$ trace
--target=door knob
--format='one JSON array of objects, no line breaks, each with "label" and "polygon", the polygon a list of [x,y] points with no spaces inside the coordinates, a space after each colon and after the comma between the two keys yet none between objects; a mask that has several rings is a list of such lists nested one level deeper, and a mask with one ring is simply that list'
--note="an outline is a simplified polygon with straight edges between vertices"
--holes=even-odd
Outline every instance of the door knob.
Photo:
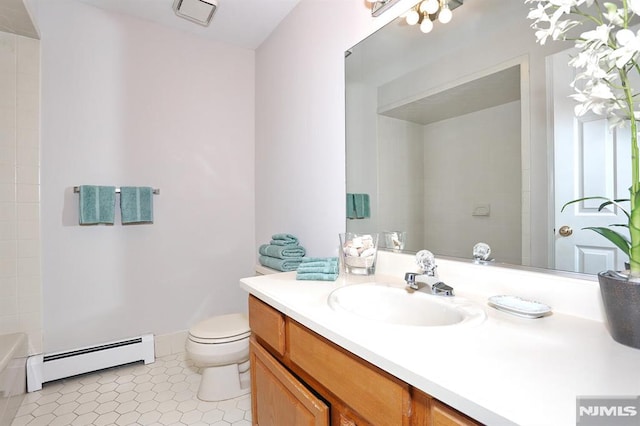
[{"label": "door knob", "polygon": [[572,235],[573,231],[571,227],[566,225],[560,227],[558,233],[563,237],[567,237],[571,235]]}]

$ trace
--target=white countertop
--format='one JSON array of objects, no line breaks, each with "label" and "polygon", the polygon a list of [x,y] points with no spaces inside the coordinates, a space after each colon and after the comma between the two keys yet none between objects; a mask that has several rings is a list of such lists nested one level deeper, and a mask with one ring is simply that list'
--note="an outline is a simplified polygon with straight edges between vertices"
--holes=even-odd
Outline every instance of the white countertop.
[{"label": "white countertop", "polygon": [[327,297],[335,288],[360,282],[377,281],[402,287],[404,283],[400,274],[359,277],[342,275],[334,282],[295,280],[295,271],[241,279],[242,288],[310,329],[395,376],[477,420],[489,425],[576,425],[576,396],[640,396],[640,350],[629,348],[613,341],[602,322],[555,311],[552,315],[537,319],[520,318],[496,310],[486,305],[486,294],[472,292],[449,281],[458,295],[476,302],[485,308],[487,318],[479,324],[438,327],[423,327],[392,325],[362,320],[352,315],[336,312],[327,305]]}]

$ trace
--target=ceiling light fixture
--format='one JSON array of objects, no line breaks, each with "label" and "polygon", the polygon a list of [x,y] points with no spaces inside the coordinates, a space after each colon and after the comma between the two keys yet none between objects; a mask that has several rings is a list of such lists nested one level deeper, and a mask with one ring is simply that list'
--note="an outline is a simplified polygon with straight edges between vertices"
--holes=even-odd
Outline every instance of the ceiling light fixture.
[{"label": "ceiling light fixture", "polygon": [[217,8],[217,0],[174,0],[173,7],[175,13],[178,16],[204,26],[208,26]]},{"label": "ceiling light fixture", "polygon": [[429,33],[434,27],[433,21],[437,18],[440,23],[445,24],[451,21],[452,17],[452,9],[462,5],[462,0],[423,0],[415,6],[407,13],[404,15],[407,25],[414,25],[419,24],[420,30],[424,33]]}]

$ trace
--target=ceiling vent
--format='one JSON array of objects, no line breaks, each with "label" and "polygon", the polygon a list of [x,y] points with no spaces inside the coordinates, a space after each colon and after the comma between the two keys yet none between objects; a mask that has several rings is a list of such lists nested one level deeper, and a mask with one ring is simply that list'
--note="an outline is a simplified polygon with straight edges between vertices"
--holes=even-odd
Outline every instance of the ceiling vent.
[{"label": "ceiling vent", "polygon": [[204,26],[208,26],[217,7],[217,0],[174,0],[173,9],[178,16]]}]

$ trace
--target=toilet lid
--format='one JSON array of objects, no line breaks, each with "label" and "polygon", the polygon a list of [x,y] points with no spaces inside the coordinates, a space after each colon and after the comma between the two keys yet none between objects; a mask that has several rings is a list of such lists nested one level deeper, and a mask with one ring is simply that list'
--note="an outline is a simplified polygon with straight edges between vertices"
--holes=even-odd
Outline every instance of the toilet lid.
[{"label": "toilet lid", "polygon": [[234,337],[240,337],[244,335],[248,335],[250,331],[248,319],[245,314],[237,313],[213,317],[202,321],[192,326],[189,332],[192,336],[201,339],[226,339]]}]

